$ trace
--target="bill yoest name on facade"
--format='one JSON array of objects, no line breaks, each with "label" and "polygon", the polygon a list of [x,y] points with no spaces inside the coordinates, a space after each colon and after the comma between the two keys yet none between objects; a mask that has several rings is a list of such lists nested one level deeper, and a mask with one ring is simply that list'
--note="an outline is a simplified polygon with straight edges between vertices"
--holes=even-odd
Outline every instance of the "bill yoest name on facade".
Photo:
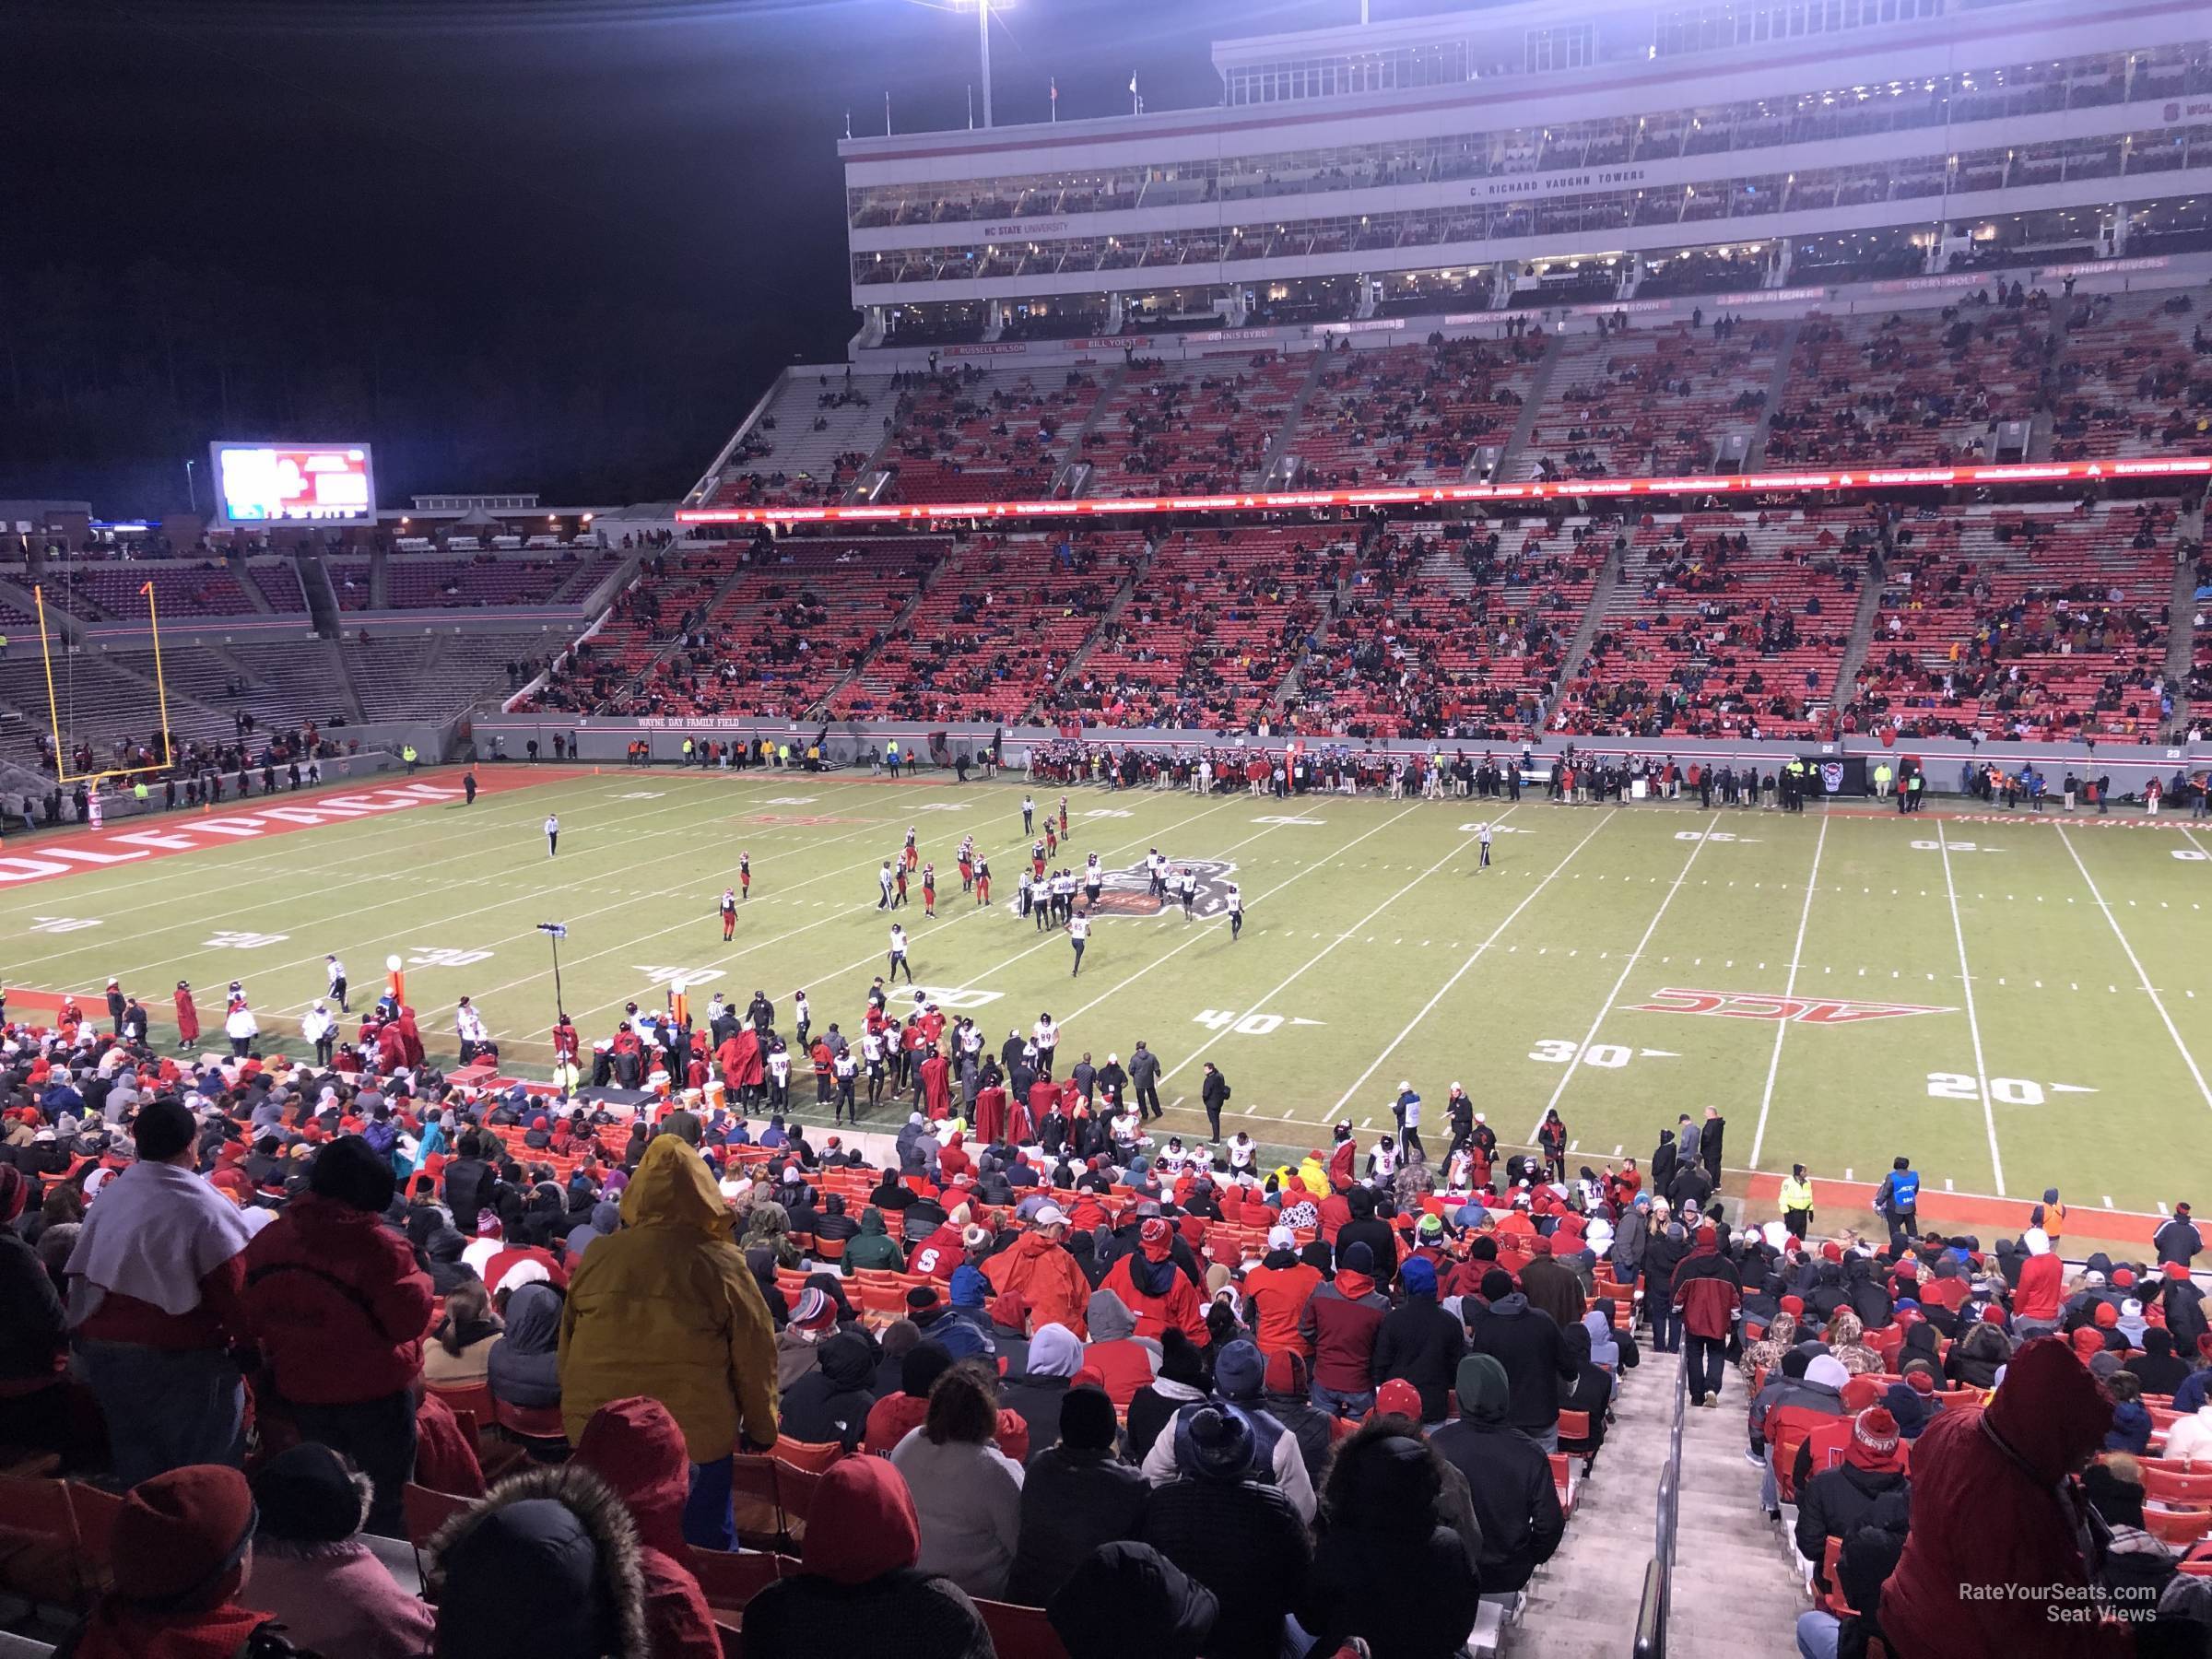
[{"label": "bill yoest name on facade", "polygon": [[1479,199],[1552,194],[1566,191],[1641,182],[1647,171],[1643,167],[1594,170],[1572,173],[1537,175],[1491,182],[1473,187],[1469,194]]}]

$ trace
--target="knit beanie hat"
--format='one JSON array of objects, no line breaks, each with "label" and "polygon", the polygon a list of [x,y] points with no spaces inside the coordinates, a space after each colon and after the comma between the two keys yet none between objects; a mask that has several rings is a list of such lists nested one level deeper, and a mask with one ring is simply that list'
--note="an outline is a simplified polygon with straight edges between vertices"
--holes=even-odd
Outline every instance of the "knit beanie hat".
[{"label": "knit beanie hat", "polygon": [[1407,1295],[1434,1296],[1437,1288],[1437,1279],[1433,1265],[1424,1257],[1415,1256],[1408,1259],[1400,1269],[1400,1281]]},{"label": "knit beanie hat", "polygon": [[1215,1359],[1215,1379],[1218,1391],[1227,1399],[1242,1400],[1254,1398],[1261,1393],[1265,1381],[1265,1366],[1259,1350],[1252,1341],[1238,1339],[1225,1345]]},{"label": "knit beanie hat", "polygon": [[1879,1468],[1888,1466],[1896,1459],[1900,1440],[1899,1421],[1885,1406],[1876,1406],[1861,1412],[1854,1418],[1851,1441],[1845,1451],[1846,1462],[1863,1468]]},{"label": "knit beanie hat", "polygon": [[1111,1396],[1096,1386],[1072,1386],[1061,1401],[1060,1443],[1073,1451],[1105,1452],[1112,1446],[1118,1429]]},{"label": "knit beanie hat", "polygon": [[206,1611],[225,1602],[242,1583],[242,1563],[257,1520],[253,1495],[243,1474],[225,1466],[197,1464],[172,1470],[138,1484],[125,1497],[113,1521],[112,1567],[115,1595],[144,1609],[178,1613]]},{"label": "knit beanie hat", "polygon": [[372,1484],[337,1452],[319,1442],[300,1442],[263,1465],[252,1478],[251,1490],[259,1510],[259,1530],[265,1536],[288,1544],[308,1545],[340,1543],[352,1537],[364,1524],[372,1496]]},{"label": "knit beanie hat", "polygon": [[805,1333],[818,1335],[833,1327],[837,1318],[837,1304],[819,1288],[810,1287],[801,1292],[796,1307],[790,1319],[791,1327]]},{"label": "knit beanie hat", "polygon": [[1178,1418],[1175,1428],[1174,1452],[1178,1468],[1192,1477],[1228,1481],[1241,1480],[1253,1467],[1258,1441],[1251,1421],[1240,1407],[1223,1403],[1208,1403]]},{"label": "knit beanie hat", "polygon": [[1265,1361],[1265,1381],[1266,1391],[1271,1394],[1301,1396],[1308,1391],[1310,1373],[1304,1356],[1287,1348],[1268,1355]]},{"label": "knit beanie hat", "polygon": [[397,1182],[389,1157],[377,1154],[360,1135],[347,1135],[327,1143],[316,1156],[309,1176],[310,1191],[365,1213],[380,1213],[391,1205]]}]

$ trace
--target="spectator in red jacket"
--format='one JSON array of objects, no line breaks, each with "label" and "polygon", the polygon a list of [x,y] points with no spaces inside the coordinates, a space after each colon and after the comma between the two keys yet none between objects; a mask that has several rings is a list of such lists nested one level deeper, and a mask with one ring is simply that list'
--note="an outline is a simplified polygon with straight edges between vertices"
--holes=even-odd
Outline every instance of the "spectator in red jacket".
[{"label": "spectator in red jacket", "polygon": [[272,1414],[289,1420],[300,1435],[347,1453],[376,1487],[368,1529],[385,1536],[406,1536],[401,1496],[415,1469],[417,1442],[414,1389],[420,1373],[422,1340],[433,1300],[430,1280],[416,1264],[405,1236],[382,1223],[396,1185],[391,1165],[359,1136],[347,1135],[325,1145],[310,1169],[309,1190],[256,1237],[246,1252],[244,1302],[249,1327],[261,1343],[274,1376],[276,1399],[266,1404]]},{"label": "spectator in red jacket", "polygon": [[1139,1250],[1116,1260],[1100,1288],[1115,1293],[1135,1317],[1137,1335],[1157,1339],[1170,1326],[1182,1330],[1194,1345],[1203,1348],[1211,1340],[1195,1288],[1172,1259],[1172,1230],[1168,1219],[1158,1216],[1147,1218],[1139,1229]]},{"label": "spectator in red jacket", "polygon": [[1372,1253],[1364,1242],[1354,1242],[1338,1264],[1335,1280],[1318,1287],[1308,1300],[1300,1319],[1299,1333],[1314,1356],[1312,1393],[1314,1405],[1336,1417],[1355,1420],[1364,1418],[1374,1403],[1373,1351],[1388,1302],[1375,1288]]},{"label": "spectator in red jacket", "polygon": [[1300,1258],[1291,1229],[1277,1226],[1268,1232],[1268,1250],[1259,1265],[1244,1274],[1244,1288],[1258,1346],[1265,1356],[1291,1351],[1311,1359],[1311,1347],[1299,1330],[1307,1301],[1324,1280],[1320,1270]]},{"label": "spectator in red jacket", "polygon": [[705,1596],[688,1565],[681,1519],[688,1490],[690,1466],[682,1432],[665,1405],[647,1397],[634,1396],[607,1403],[592,1415],[576,1446],[571,1462],[595,1472],[627,1505],[637,1526],[645,1596],[645,1627],[653,1659],[720,1659],[721,1646]]},{"label": "spectator in red jacket", "polygon": [[1725,1364],[1726,1348],[1741,1303],[1741,1288],[1735,1267],[1719,1253],[1717,1230],[1708,1226],[1698,1230],[1689,1255],[1676,1267],[1670,1297],[1688,1338],[1689,1393],[1694,1402],[1709,1407],[1717,1406]]},{"label": "spectator in red jacket", "polygon": [[2030,1227],[2022,1236],[2021,1241],[2026,1252],[2013,1300],[2013,1326],[2016,1345],[2055,1332],[2059,1322],[2064,1296],[2064,1266],[2043,1230]]},{"label": "spectator in red jacket", "polygon": [[2112,1400],[2065,1344],[2045,1338],[2018,1350],[1988,1407],[1947,1407],[1916,1441],[1912,1459],[1912,1523],[1902,1556],[1883,1589],[1878,1615],[1885,1641],[1897,1659],[2005,1659],[2031,1652],[2044,1659],[2100,1659],[2135,1652],[2129,1628],[2113,1621],[2073,1622],[2095,1611],[2089,1591],[2101,1564],[2085,1554],[2094,1532],[2077,1476],[2101,1446],[2112,1415]]},{"label": "spectator in red jacket", "polygon": [[112,1583],[68,1644],[76,1659],[206,1659],[247,1653],[257,1632],[273,1621],[239,1601],[249,1570],[256,1509],[247,1481],[235,1468],[199,1465],[177,1468],[138,1484],[124,1497],[113,1524]]},{"label": "spectator in red jacket", "polygon": [[1086,1308],[1091,1290],[1080,1266],[1062,1243],[1067,1230],[1066,1218],[1057,1206],[1047,1204],[1038,1209],[1030,1230],[1020,1234],[1010,1248],[985,1259],[982,1269],[998,1294],[1017,1294],[1025,1304],[1029,1321],[1024,1335],[1059,1324],[1079,1338],[1088,1336]]},{"label": "spectator in red jacket", "polygon": [[1137,1393],[1153,1382],[1159,1370],[1163,1352],[1159,1341],[1136,1335],[1135,1319],[1126,1304],[1112,1290],[1101,1289],[1093,1293],[1087,1302],[1088,1341],[1084,1354],[1084,1365],[1097,1372],[1100,1385],[1119,1410],[1125,1412]]}]

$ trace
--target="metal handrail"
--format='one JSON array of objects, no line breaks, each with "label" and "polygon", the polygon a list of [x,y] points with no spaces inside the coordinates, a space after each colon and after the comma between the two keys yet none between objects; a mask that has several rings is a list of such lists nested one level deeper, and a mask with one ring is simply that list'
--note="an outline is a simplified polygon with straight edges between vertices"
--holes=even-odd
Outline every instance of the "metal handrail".
[{"label": "metal handrail", "polygon": [[1654,1548],[1644,1576],[1631,1652],[1634,1659],[1665,1659],[1671,1615],[1672,1577],[1677,1540],[1681,1468],[1688,1389],[1688,1353],[1678,1360],[1666,1462],[1660,1475],[1655,1503]]}]

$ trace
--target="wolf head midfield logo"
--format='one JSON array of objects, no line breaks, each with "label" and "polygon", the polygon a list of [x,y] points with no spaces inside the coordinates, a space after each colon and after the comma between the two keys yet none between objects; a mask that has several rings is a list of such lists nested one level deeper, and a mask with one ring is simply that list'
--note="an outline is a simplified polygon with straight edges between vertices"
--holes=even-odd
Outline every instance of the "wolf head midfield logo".
[{"label": "wolf head midfield logo", "polygon": [[[1230,861],[1193,859],[1173,861],[1169,866],[1167,897],[1163,899],[1151,893],[1149,873],[1141,862],[1123,869],[1104,871],[1100,893],[1095,907],[1088,907],[1088,913],[1100,918],[1155,916],[1181,906],[1180,876],[1186,869],[1198,879],[1194,907],[1195,913],[1210,916],[1224,912],[1227,902],[1227,885],[1236,866]],[[1077,884],[1077,902],[1083,903],[1084,866],[1072,866]]]}]

